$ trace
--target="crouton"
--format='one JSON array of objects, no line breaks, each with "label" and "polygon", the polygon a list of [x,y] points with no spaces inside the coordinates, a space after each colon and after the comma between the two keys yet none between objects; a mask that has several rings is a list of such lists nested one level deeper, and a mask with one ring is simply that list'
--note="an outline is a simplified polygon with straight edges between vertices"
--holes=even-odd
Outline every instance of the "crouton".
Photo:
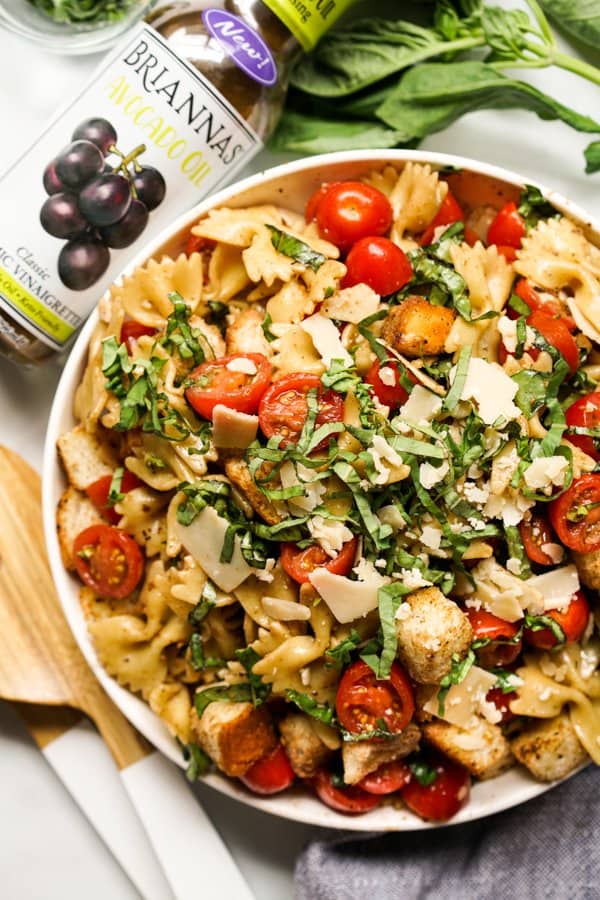
[{"label": "crouton", "polygon": [[226,334],[227,354],[242,353],[260,353],[269,358],[273,355],[270,343],[266,339],[262,326],[264,318],[264,313],[252,307],[241,312],[227,329]]},{"label": "crouton", "polygon": [[333,752],[321,739],[317,734],[311,718],[301,713],[286,716],[279,724],[280,735],[292,768],[296,775],[301,778],[311,778],[319,768],[327,762]]},{"label": "crouton", "polygon": [[107,475],[111,475],[118,464],[106,446],[101,443],[95,435],[85,430],[81,424],[70,431],[60,436],[57,441],[58,450],[70,484],[80,490],[85,490],[90,484]]},{"label": "crouton", "polygon": [[453,310],[440,306],[434,306],[421,296],[410,296],[399,305],[393,306],[383,324],[382,331],[382,338],[399,352],[414,358],[442,353],[456,315]]},{"label": "crouton", "polygon": [[398,642],[397,655],[415,681],[425,684],[439,684],[443,677],[450,672],[453,656],[464,657],[473,639],[473,632],[467,617],[454,602],[445,597],[437,587],[429,587],[415,592],[407,596],[406,601],[410,607],[410,614],[397,621],[397,632]]},{"label": "crouton", "polygon": [[563,778],[584,763],[588,757],[576,734],[568,713],[564,712],[555,718],[543,720],[523,732],[511,741],[511,748],[517,760],[527,767],[533,776],[542,781],[552,781]]},{"label": "crouton", "polygon": [[248,500],[255,512],[269,524],[277,524],[281,519],[273,504],[262,492],[257,486],[245,461],[240,456],[232,455],[224,461],[225,472],[230,481],[237,487],[244,497]]},{"label": "crouton", "polygon": [[464,767],[475,777],[481,780],[492,778],[500,774],[514,764],[514,758],[509,744],[499,726],[480,719],[475,727],[465,730],[447,722],[437,721],[426,723],[422,726],[423,739],[448,757]]},{"label": "crouton", "polygon": [[370,741],[344,742],[342,754],[345,784],[356,784],[364,777],[386,763],[406,756],[418,749],[421,734],[418,726],[411,722],[405,727],[403,731],[391,738],[380,741]]},{"label": "crouton", "polygon": [[192,712],[192,725],[200,745],[222,771],[228,775],[238,777],[244,774],[252,765],[275,749],[277,739],[268,714],[264,707],[255,708],[250,702],[214,701],[207,706],[200,718]]},{"label": "crouton", "polygon": [[75,566],[73,554],[73,544],[76,537],[80,532],[92,525],[99,524],[104,521],[94,505],[88,497],[80,491],[70,486],[63,494],[58,504],[57,511],[57,535],[64,567],[71,571],[75,571]]},{"label": "crouton", "polygon": [[594,590],[600,590],[600,550],[596,550],[588,553],[581,553],[573,552],[572,557],[582,583],[587,587]]}]

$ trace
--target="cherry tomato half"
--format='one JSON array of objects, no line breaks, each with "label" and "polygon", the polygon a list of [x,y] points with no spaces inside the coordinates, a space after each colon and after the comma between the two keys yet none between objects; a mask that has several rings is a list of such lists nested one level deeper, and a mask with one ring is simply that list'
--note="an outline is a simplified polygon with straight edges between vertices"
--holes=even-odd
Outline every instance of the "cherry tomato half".
[{"label": "cherry tomato half", "polygon": [[288,788],[296,778],[282,744],[278,744],[271,753],[254,763],[246,773],[241,777],[241,781],[253,792],[264,795],[268,795],[280,792]]},{"label": "cherry tomato half", "polygon": [[83,582],[101,596],[122,599],[130,595],[138,584],[143,573],[144,557],[135,540],[123,531],[110,525],[100,524],[88,527],[75,538],[73,549],[73,555],[77,573]]},{"label": "cherry tomato half", "polygon": [[510,201],[505,204],[498,212],[489,227],[487,235],[487,243],[511,247],[517,249],[521,247],[522,238],[526,235],[526,228],[525,223],[514,202]]},{"label": "cherry tomato half", "polygon": [[[581,591],[577,591],[573,596],[568,607],[564,610],[551,610],[544,614],[554,620],[561,628],[565,636],[566,643],[571,643],[579,640],[585,631],[589,621],[590,609],[588,602]],[[549,627],[538,630],[527,628],[524,631],[524,639],[529,645],[541,649],[548,650],[560,643]]]},{"label": "cherry tomato half", "polygon": [[186,241],[184,252],[188,256],[192,255],[192,253],[200,252],[214,248],[216,242],[208,238],[190,233]]},{"label": "cherry tomato half", "polygon": [[354,562],[357,546],[359,540],[355,537],[345,543],[335,557],[330,557],[317,543],[304,549],[299,549],[295,543],[282,543],[280,559],[284,570],[292,579],[301,584],[309,582],[309,576],[316,568],[324,568],[334,574],[347,575],[350,571]]},{"label": "cherry tomato half", "polygon": [[381,296],[387,296],[399,290],[409,282],[413,274],[413,268],[404,251],[396,244],[387,238],[378,236],[369,236],[357,241],[351,248],[346,260],[347,272],[343,281],[343,287],[349,287],[363,282]]},{"label": "cherry tomato half", "polygon": [[135,352],[135,343],[139,337],[145,335],[152,336],[156,333],[156,329],[133,320],[125,320],[121,326],[120,339],[120,343],[126,343],[129,355]]},{"label": "cherry tomato half", "polygon": [[315,427],[328,423],[343,421],[344,403],[342,396],[332,390],[325,390],[318,376],[301,373],[292,373],[271,384],[262,397],[258,411],[260,428],[267,439],[280,434],[282,441],[281,446],[296,443],[300,435],[308,413],[307,395],[310,390],[316,389],[319,409],[316,420]]},{"label": "cherry tomato half", "polygon": [[336,714],[343,728],[354,734],[359,734],[377,729],[382,719],[390,733],[396,733],[402,731],[410,721],[414,712],[414,700],[413,691],[407,675],[398,662],[393,662],[389,679],[378,680],[369,665],[362,660],[358,660],[345,670],[339,683],[336,698]]},{"label": "cherry tomato half", "polygon": [[444,757],[437,756],[428,760],[429,765],[435,770],[437,777],[430,785],[421,785],[415,776],[408,785],[401,789],[401,797],[410,810],[421,818],[430,821],[446,821],[453,817],[467,802],[469,798],[471,781],[469,773],[461,766]]},{"label": "cherry tomato half", "polygon": [[381,802],[379,797],[371,793],[366,792],[357,786],[348,786],[338,787],[333,784],[331,778],[331,772],[321,768],[314,777],[313,784],[318,797],[324,804],[337,811],[349,814],[360,814],[365,813],[377,807]]},{"label": "cherry tomato half", "polygon": [[[566,422],[569,427],[600,428],[600,392],[593,392],[577,400],[567,409],[565,414]],[[596,446],[591,436],[574,434],[566,434],[565,438],[595,460],[600,461],[600,450]]]},{"label": "cherry tomato half", "polygon": [[[558,300],[549,298],[542,298],[531,282],[524,278],[519,278],[513,289],[514,293],[523,300],[532,313],[536,310],[540,310],[553,317],[561,318],[571,332],[576,331],[576,325],[574,321],[562,308]],[[517,318],[520,314],[510,306],[506,310],[507,315],[512,318]]]},{"label": "cherry tomato half", "polygon": [[540,511],[533,510],[530,517],[521,521],[518,526],[520,534],[526,554],[531,561],[540,565],[548,566],[555,564],[555,560],[543,549],[545,545],[556,543],[556,539],[546,518]]},{"label": "cherry tomato half", "polygon": [[421,246],[426,246],[432,243],[434,239],[435,230],[439,227],[453,224],[458,221],[464,221],[465,215],[460,205],[449,189],[446,195],[433,219],[427,228],[423,233],[420,239]]},{"label": "cherry tomato half", "polygon": [[506,643],[513,640],[518,633],[519,628],[516,624],[508,622],[483,609],[466,608],[466,614],[472,627],[475,639],[488,639],[490,643],[480,648],[476,652],[479,664],[485,668],[491,668],[509,665],[517,658],[521,650],[522,644],[521,639],[514,643]]},{"label": "cherry tomato half", "polygon": [[566,491],[548,504],[548,514],[552,525],[561,542],[570,549],[582,553],[592,552],[600,548],[600,474],[588,473],[575,480]]},{"label": "cherry tomato half", "polygon": [[[185,397],[197,413],[205,418],[211,419],[215,405],[221,404],[242,413],[252,414],[256,413],[261,399],[270,382],[272,370],[271,364],[266,357],[259,353],[235,354],[202,363],[189,376],[195,383],[185,391]],[[251,373],[244,369],[255,369]]]},{"label": "cherry tomato half", "polygon": [[498,252],[500,254],[505,258],[508,263],[516,261],[516,249],[510,246],[504,245],[495,245]]},{"label": "cherry tomato half", "polygon": [[340,183],[338,182],[328,182],[323,184],[313,192],[305,206],[305,218],[307,222],[311,222],[316,218],[318,209],[323,198],[330,188]]},{"label": "cherry tomato half", "polygon": [[358,784],[358,787],[370,794],[381,795],[386,795],[396,791],[408,784],[412,777],[412,773],[407,763],[399,759],[384,764],[374,771],[365,776]]},{"label": "cherry tomato half", "polygon": [[[88,486],[85,492],[92,501],[102,516],[112,524],[117,524],[120,518],[119,514],[115,510],[113,506],[109,505],[109,493],[113,475],[108,475],[102,477]],[[141,485],[141,481],[129,470],[125,469],[121,480],[120,489],[120,493],[125,494]]]},{"label": "cherry tomato half", "polygon": [[499,687],[493,688],[486,694],[486,701],[493,703],[501,714],[503,723],[516,717],[510,707],[510,703],[518,698],[517,691],[505,692]]},{"label": "cherry tomato half", "polygon": [[356,181],[332,183],[324,193],[317,207],[316,218],[320,235],[345,251],[363,237],[384,235],[392,225],[393,213],[389,200],[381,191],[364,183]]},{"label": "cherry tomato half", "polygon": [[545,312],[543,308],[539,308],[531,313],[526,320],[527,324],[538,331],[550,345],[555,347],[562,355],[574,374],[577,370],[579,363],[579,354],[577,345],[571,333],[567,324],[562,317],[554,317]]},{"label": "cherry tomato half", "polygon": [[[407,401],[409,394],[401,383],[400,369],[403,366],[395,361],[381,363],[376,359],[365,377],[365,381],[372,386],[377,399],[392,410],[399,408]],[[404,373],[412,383],[416,383],[417,379],[407,368]]]}]

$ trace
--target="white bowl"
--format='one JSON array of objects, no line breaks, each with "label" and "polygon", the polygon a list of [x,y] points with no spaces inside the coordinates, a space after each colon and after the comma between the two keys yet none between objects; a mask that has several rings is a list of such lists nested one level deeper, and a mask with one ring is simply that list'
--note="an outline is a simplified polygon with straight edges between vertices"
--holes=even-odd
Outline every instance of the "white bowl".
[{"label": "white bowl", "polygon": [[[515,173],[462,157],[413,151],[355,151],[318,156],[286,164],[255,175],[223,190],[179,218],[138,255],[127,268],[127,273],[151,257],[178,250],[191,225],[211,208],[224,205],[237,207],[259,203],[272,203],[302,211],[308,197],[322,182],[359,177],[387,162],[401,165],[409,159],[439,167],[456,167],[470,174],[471,189],[486,193],[485,201],[497,206],[517,196],[526,180]],[[107,692],[123,713],[148,740],[179,766],[184,767],[180,749],[160,720],[144,702],[122,687],[106,673],[97,658],[88,634],[78,595],[80,583],[63,568],[57,539],[55,523],[56,505],[67,484],[55,450],[57,437],[75,425],[72,409],[74,392],[85,366],[88,342],[98,319],[94,312],[80,334],[63,372],[50,414],[43,463],[43,507],[45,534],[52,573],[66,617],[88,663]],[[407,831],[440,827],[422,821],[407,810],[384,806],[358,817],[342,815],[326,807],[312,795],[300,788],[270,798],[253,795],[236,781],[215,773],[203,779],[212,787],[255,808],[294,820],[321,826],[366,831]],[[449,824],[471,821],[517,805],[545,792],[553,786],[534,781],[523,768],[515,768],[497,778],[474,785],[470,802]],[[579,224],[600,245],[600,227],[582,210],[561,196],[538,184],[544,194],[557,208]]]}]

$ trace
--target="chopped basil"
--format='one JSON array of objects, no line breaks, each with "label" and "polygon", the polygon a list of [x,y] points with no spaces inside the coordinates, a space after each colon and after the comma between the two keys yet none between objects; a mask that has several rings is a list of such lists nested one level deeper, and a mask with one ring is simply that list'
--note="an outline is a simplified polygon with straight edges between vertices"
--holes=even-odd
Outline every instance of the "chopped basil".
[{"label": "chopped basil", "polygon": [[327,258],[322,254],[314,250],[305,242],[279,229],[272,225],[268,224],[266,226],[271,233],[271,242],[274,248],[279,252],[310,268],[316,272],[326,262]]},{"label": "chopped basil", "polygon": [[276,340],[276,336],[271,332],[270,327],[273,324],[271,315],[268,313],[266,313],[262,322],[262,328],[265,338],[269,342]]},{"label": "chopped basil", "polygon": [[189,660],[192,667],[195,671],[202,671],[208,668],[214,668],[224,666],[226,661],[219,658],[209,657],[205,657],[204,652],[204,648],[202,638],[200,634],[195,632],[190,638],[188,646],[189,648]]},{"label": "chopped basil", "polygon": [[515,692],[516,688],[514,681],[514,673],[508,671],[500,668],[494,668],[491,673],[495,675],[497,679],[495,687],[501,689],[503,694],[507,694]]},{"label": "chopped basil", "polygon": [[566,636],[564,631],[555,619],[548,615],[541,615],[535,616],[526,614],[524,620],[524,627],[534,632],[540,631],[546,629],[550,630],[558,645],[566,643]]},{"label": "chopped basil", "polygon": [[186,745],[182,745],[182,752],[184,760],[189,763],[186,769],[186,776],[189,781],[193,782],[206,773],[212,767],[212,762],[210,758],[200,746],[196,743],[192,742]]},{"label": "chopped basil", "polygon": [[422,760],[416,759],[408,763],[410,770],[421,786],[426,787],[434,783],[438,776],[437,771]]},{"label": "chopped basil", "polygon": [[358,632],[353,628],[348,637],[339,642],[336,646],[326,651],[325,656],[327,660],[326,667],[334,667],[339,669],[348,665],[352,660],[352,655],[362,640]]},{"label": "chopped basil", "polygon": [[532,185],[526,184],[520,196],[519,200],[518,211],[525,221],[526,226],[528,230],[536,226],[540,219],[544,219],[557,216],[559,213],[550,202],[545,199],[538,188]]},{"label": "chopped basil", "polygon": [[178,293],[174,292],[168,295],[173,305],[173,312],[168,316],[164,335],[159,342],[171,355],[176,352],[183,361],[191,360],[196,367],[204,362],[207,357],[214,355],[203,333],[198,329],[193,328],[188,324],[192,310]]},{"label": "chopped basil", "polygon": [[240,702],[252,702],[252,691],[249,683],[243,682],[238,684],[226,685],[219,685],[197,691],[194,698],[194,705],[198,716],[200,719],[204,711],[210,703],[217,701]]},{"label": "chopped basil", "polygon": [[458,358],[452,384],[443,402],[443,409],[451,413],[455,410],[461,398],[466,381],[472,353],[472,345],[462,347]]},{"label": "chopped basil", "polygon": [[457,654],[453,654],[452,659],[451,670],[440,682],[438,693],[438,715],[443,718],[445,711],[445,701],[451,686],[460,684],[464,680],[476,659],[474,651],[471,647],[465,657],[461,659]]},{"label": "chopped basil", "polygon": [[286,692],[286,698],[300,708],[303,712],[329,726],[335,726],[337,723],[334,709],[326,703],[321,704],[309,695],[289,688]]},{"label": "chopped basil", "polygon": [[124,495],[121,491],[121,486],[124,473],[124,467],[119,467],[114,470],[110,484],[108,494],[107,506],[112,507],[117,503],[124,499]]},{"label": "chopped basil", "polygon": [[235,655],[238,660],[243,666],[248,676],[248,680],[251,691],[251,698],[254,706],[259,706],[266,701],[271,692],[271,685],[264,682],[260,675],[254,674],[253,669],[255,665],[261,658],[259,654],[252,648],[248,647],[235,651]]}]

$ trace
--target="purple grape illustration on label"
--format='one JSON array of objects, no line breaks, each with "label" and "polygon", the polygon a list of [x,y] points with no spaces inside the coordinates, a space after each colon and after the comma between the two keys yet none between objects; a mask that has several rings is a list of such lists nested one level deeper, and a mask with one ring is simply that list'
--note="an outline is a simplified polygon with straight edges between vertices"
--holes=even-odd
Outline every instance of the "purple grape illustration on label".
[{"label": "purple grape illustration on label", "polygon": [[126,154],[119,149],[117,132],[112,123],[102,117],[90,117],[76,127],[69,143],[46,166],[42,179],[47,198],[40,209],[40,222],[43,229],[52,236],[67,241],[58,255],[57,267],[60,279],[67,288],[76,291],[86,290],[99,280],[110,264],[110,249],[119,250],[128,247],[138,239],[146,228],[151,212],[161,204],[166,194],[166,184],[162,175],[155,167],[142,164],[139,159],[147,149],[143,144]]}]

